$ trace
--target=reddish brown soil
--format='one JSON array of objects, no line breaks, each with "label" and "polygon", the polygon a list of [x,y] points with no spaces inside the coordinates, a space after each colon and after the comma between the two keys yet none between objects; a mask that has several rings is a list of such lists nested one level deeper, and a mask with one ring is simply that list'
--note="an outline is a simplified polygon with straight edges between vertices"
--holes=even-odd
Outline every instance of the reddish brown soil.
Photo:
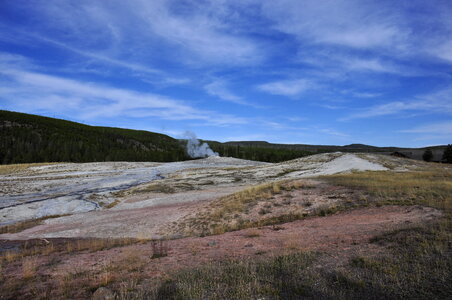
[{"label": "reddish brown soil", "polygon": [[123,210],[110,210],[96,211],[73,215],[74,216],[64,217],[65,221],[58,224],[52,223],[39,225],[18,233],[1,235],[7,239],[29,239],[35,237],[50,235],[61,236],[75,236],[94,237],[98,236],[98,232],[102,232],[106,236],[151,238],[158,235],[156,232],[160,225],[169,222],[176,221],[182,216],[195,209],[199,206],[199,201],[194,202],[171,204]]},{"label": "reddish brown soil", "polygon": [[[39,266],[38,275],[47,279],[40,284],[47,286],[53,285],[58,279],[70,273],[89,274],[90,283],[98,286],[105,276],[110,276],[112,281],[120,281],[132,278],[148,278],[159,277],[183,268],[192,267],[211,261],[230,259],[241,259],[249,257],[259,257],[302,250],[322,251],[335,260],[343,260],[351,255],[362,253],[376,253],[380,250],[378,245],[369,243],[369,239],[388,231],[422,222],[426,222],[440,216],[440,212],[432,208],[417,206],[406,207],[394,206],[363,208],[324,217],[313,217],[277,226],[268,226],[260,228],[242,230],[215,236],[186,238],[167,241],[165,245],[168,249],[167,257],[152,258],[153,252],[152,243],[138,244],[94,252],[55,253],[38,257]],[[19,263],[12,263],[3,269],[11,281],[15,278],[21,279],[21,268]],[[6,243],[17,243],[12,240]]]},{"label": "reddish brown soil", "polygon": [[[23,240],[37,238],[66,237],[70,238],[87,237],[107,238],[108,237],[130,237],[152,239],[161,237],[161,228],[173,222],[177,222],[180,218],[198,211],[207,203],[212,199],[235,192],[242,187],[239,186],[235,187],[230,187],[210,189],[206,189],[202,191],[192,191],[176,194],[164,194],[146,193],[139,195],[135,195],[125,199],[124,203],[138,203],[141,201],[151,200],[155,197],[168,197],[164,199],[170,204],[151,205],[134,208],[117,206],[113,209],[109,209],[99,210],[76,214],[64,217],[48,220],[44,224],[35,226],[17,233],[7,234],[0,235],[0,239]],[[179,200],[171,199],[174,197]]]},{"label": "reddish brown soil", "polygon": [[[411,224],[430,220],[440,215],[437,210],[420,206],[408,207],[389,206],[387,207],[359,209],[325,217],[313,217],[277,226],[268,226],[256,229],[249,229],[226,233],[221,235],[205,237],[186,238],[167,241],[168,256],[157,259],[149,259],[147,269],[154,274],[159,274],[185,267],[190,267],[207,261],[249,257],[258,254],[276,254],[288,251],[299,250],[311,250],[331,252],[346,251],[358,245],[367,244],[371,238],[390,230]],[[99,263],[99,255],[104,261],[115,260],[115,254],[132,250],[137,255],[150,257],[152,253],[151,244],[124,247],[124,249],[112,249],[103,253],[87,254],[79,258],[73,257],[65,263],[69,265],[75,263],[83,257],[84,265],[92,267]]]}]

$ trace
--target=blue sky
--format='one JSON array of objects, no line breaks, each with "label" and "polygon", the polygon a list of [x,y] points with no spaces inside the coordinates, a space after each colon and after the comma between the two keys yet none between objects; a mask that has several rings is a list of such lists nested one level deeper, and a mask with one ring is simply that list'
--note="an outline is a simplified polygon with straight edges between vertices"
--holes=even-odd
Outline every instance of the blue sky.
[{"label": "blue sky", "polygon": [[155,131],[179,138],[188,130],[196,133],[201,138],[221,141],[236,140],[265,140],[278,143],[337,144],[363,143],[380,146],[423,146],[452,143],[452,0],[407,1],[325,0],[308,1],[300,0],[208,0],[186,1],[154,0],[150,1],[92,0],[2,0],[0,4],[0,108],[67,119],[94,125],[111,126]]}]

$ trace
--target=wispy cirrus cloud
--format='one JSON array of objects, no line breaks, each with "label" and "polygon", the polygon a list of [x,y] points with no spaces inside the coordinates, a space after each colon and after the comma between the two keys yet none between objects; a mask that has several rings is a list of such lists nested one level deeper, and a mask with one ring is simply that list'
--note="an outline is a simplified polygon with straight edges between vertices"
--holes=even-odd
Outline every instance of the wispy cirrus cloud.
[{"label": "wispy cirrus cloud", "polygon": [[[228,27],[228,23],[221,14],[217,14],[215,10],[203,9],[200,5],[197,10],[192,10],[192,14],[185,14],[176,10],[171,10],[168,1],[158,1],[146,2],[142,1],[140,9],[138,13],[154,34],[171,43],[176,46],[181,47],[196,55],[198,59],[219,63],[245,64],[259,61],[261,57],[259,49],[255,43],[250,39],[239,34],[232,34]],[[226,10],[226,5],[222,7]]]},{"label": "wispy cirrus cloud", "polygon": [[[378,118],[393,123],[421,115],[426,123],[451,115],[451,92],[447,90],[451,77],[451,62],[452,6],[445,0],[412,0],[408,6],[404,1],[314,0],[287,0],[272,1],[250,0],[205,0],[199,1],[183,0],[77,1],[37,0],[31,1],[3,1],[0,11],[0,67],[0,107],[29,112],[47,112],[81,121],[94,119],[100,123],[104,120],[112,124],[114,119],[125,124],[133,118],[132,126],[147,128],[169,127],[174,132],[194,126],[214,136],[264,136],[279,141],[309,138],[311,142],[328,144],[353,139],[345,135],[365,118]],[[166,122],[148,125],[149,119]],[[309,120],[289,117],[305,115]],[[286,101],[294,98],[302,101]],[[338,119],[350,121],[338,123]],[[389,129],[379,125],[382,131]]]},{"label": "wispy cirrus cloud", "polygon": [[403,23],[401,16],[389,6],[377,5],[371,1],[364,3],[359,1],[329,0],[320,2],[308,0],[299,5],[299,1],[284,0],[286,1],[271,1],[264,4],[264,13],[275,22],[275,27],[279,30],[294,35],[300,40],[315,43],[325,43],[357,48],[387,47],[397,45],[401,48],[407,37],[406,28]]},{"label": "wispy cirrus cloud", "polygon": [[[20,30],[14,29],[15,33],[25,38],[24,42],[34,42],[45,43],[54,47],[65,50],[77,56],[83,60],[82,66],[93,62],[98,65],[103,65],[107,67],[118,68],[129,71],[131,75],[145,82],[148,82],[154,85],[175,85],[186,84],[191,81],[187,78],[173,76],[164,70],[150,67],[145,64],[140,63],[128,62],[128,60],[115,58],[110,54],[104,54],[100,51],[82,49],[72,46],[68,43],[42,36],[39,34],[27,32]],[[74,68],[73,63],[70,70],[72,73],[78,71],[82,73],[88,70],[83,67]],[[6,62],[5,57],[12,54],[9,53],[1,52],[0,53],[3,57],[1,61]],[[21,60],[29,60],[25,57],[18,55],[16,55],[21,57]],[[102,73],[99,69],[98,73],[106,74],[105,69]],[[64,68],[60,66],[59,70],[64,70]],[[34,63],[33,68],[38,68]]]},{"label": "wispy cirrus cloud", "polygon": [[401,130],[399,131],[405,133],[426,134],[430,134],[439,135],[437,134],[446,135],[452,135],[452,121],[446,121],[442,122],[438,122],[421,125],[410,129]]},{"label": "wispy cirrus cloud", "polygon": [[70,79],[17,69],[3,68],[0,72],[2,76],[1,80],[8,88],[3,91],[0,99],[12,109],[17,108],[18,110],[40,112],[38,111],[55,112],[67,115],[76,115],[80,118],[93,120],[97,118],[128,117],[136,118],[153,117],[165,120],[203,120],[206,124],[223,125],[243,124],[248,122],[245,118],[198,109],[184,101],[171,98],[151,93],[146,93],[125,89],[121,89]]},{"label": "wispy cirrus cloud", "polygon": [[409,101],[395,101],[369,107],[362,110],[360,112],[351,114],[340,120],[349,120],[391,115],[413,111],[411,112],[431,113],[452,114],[452,86],[429,94],[420,95]]},{"label": "wispy cirrus cloud", "polygon": [[400,130],[399,133],[405,133],[410,136],[411,136],[413,140],[418,141],[430,141],[430,143],[445,143],[446,140],[448,144],[452,137],[452,121],[443,121],[441,122],[436,122],[424,124],[408,129]]},{"label": "wispy cirrus cloud", "polygon": [[[377,50],[394,55],[411,56],[429,53],[449,60],[450,39],[443,39],[451,34],[452,26],[451,18],[452,8],[447,1],[433,0],[428,2],[420,1],[413,1],[412,5],[419,10],[415,18],[403,3],[395,3],[391,1],[371,1],[329,0],[320,2],[313,0],[303,1],[303,5],[299,5],[299,0],[284,0],[282,1],[271,1],[263,3],[263,13],[274,22],[274,27],[281,31],[294,36],[299,40],[302,46],[307,43],[311,44],[339,46],[354,49]],[[435,14],[435,18],[430,17]]]},{"label": "wispy cirrus cloud", "polygon": [[[84,5],[73,5],[66,2],[49,0],[34,5],[22,4],[27,9],[47,17],[36,23],[39,29],[47,29],[51,28],[54,38],[46,40],[76,53],[110,61],[116,64],[129,64],[134,68],[139,66],[129,60],[152,61],[162,51],[166,51],[164,59],[172,58],[177,59],[181,62],[190,63],[247,64],[259,61],[261,57],[259,48],[253,40],[242,34],[229,30],[227,16],[221,14],[221,10],[215,11],[208,5],[202,5],[183,3],[179,5],[170,1],[161,0],[151,1],[123,1],[115,0],[106,2],[100,1],[82,1]],[[85,46],[82,50],[72,45],[74,41]],[[127,57],[128,63],[122,60]],[[51,16],[60,16],[55,19]],[[118,56],[122,59],[113,58]]]},{"label": "wispy cirrus cloud", "polygon": [[36,39],[53,45],[64,49],[79,55],[83,57],[92,59],[110,64],[114,66],[125,68],[134,71],[163,75],[165,73],[161,70],[151,68],[144,65],[134,63],[130,63],[124,60],[117,59],[109,57],[109,56],[90,51],[83,50],[69,45],[65,43],[45,37],[35,34],[22,33],[34,39]]},{"label": "wispy cirrus cloud", "polygon": [[378,97],[382,95],[381,93],[364,92],[352,92],[352,94],[354,97],[363,98],[373,98]]},{"label": "wispy cirrus cloud", "polygon": [[391,64],[382,62],[380,59],[374,58],[369,59],[349,58],[342,58],[342,63],[347,69],[352,70],[369,71],[373,72],[392,73],[404,73]]},{"label": "wispy cirrus cloud", "polygon": [[284,80],[271,82],[263,84],[257,86],[258,89],[265,92],[276,95],[289,96],[295,96],[299,95],[304,92],[314,88],[317,86],[315,83],[310,80],[306,79],[296,79],[294,80]]},{"label": "wispy cirrus cloud", "polygon": [[452,41],[448,41],[436,48],[432,48],[431,52],[436,55],[436,56],[449,62],[450,63],[452,63]]},{"label": "wispy cirrus cloud", "polygon": [[226,84],[226,82],[222,80],[215,80],[205,85],[204,88],[208,94],[218,97],[223,100],[234,103],[243,105],[247,105],[247,103],[239,96],[230,91]]},{"label": "wispy cirrus cloud", "polygon": [[233,92],[228,86],[228,84],[225,80],[217,79],[205,85],[204,84],[204,89],[208,94],[219,98],[225,101],[233,103],[240,105],[247,106],[260,109],[265,108],[264,106],[257,104],[251,102],[246,100],[242,97]]}]

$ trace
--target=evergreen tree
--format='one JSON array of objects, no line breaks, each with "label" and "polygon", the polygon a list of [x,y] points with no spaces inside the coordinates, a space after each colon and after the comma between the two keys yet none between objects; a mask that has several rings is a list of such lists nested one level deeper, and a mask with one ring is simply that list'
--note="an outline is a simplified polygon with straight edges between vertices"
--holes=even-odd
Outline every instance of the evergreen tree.
[{"label": "evergreen tree", "polygon": [[452,163],[452,145],[450,144],[445,148],[442,159],[444,163]]},{"label": "evergreen tree", "polygon": [[429,162],[431,161],[433,157],[433,153],[432,153],[431,149],[426,149],[423,155],[423,160]]}]

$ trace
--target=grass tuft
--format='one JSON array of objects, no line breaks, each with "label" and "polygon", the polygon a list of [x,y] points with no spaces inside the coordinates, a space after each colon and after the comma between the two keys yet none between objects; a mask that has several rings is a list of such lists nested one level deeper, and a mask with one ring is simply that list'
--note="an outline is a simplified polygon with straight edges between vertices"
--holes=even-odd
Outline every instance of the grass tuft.
[{"label": "grass tuft", "polygon": [[437,170],[431,171],[405,172],[400,173],[387,171],[379,171],[323,176],[322,178],[334,184],[356,189],[360,189],[366,192],[368,196],[368,200],[373,204],[380,205],[422,205],[429,206],[450,212],[452,207],[452,170],[444,168],[438,168]]},{"label": "grass tuft", "polygon": [[44,221],[48,219],[58,218],[61,217],[68,216],[71,214],[62,214],[58,215],[51,215],[29,220],[18,222],[13,224],[0,227],[0,234],[13,233],[17,233],[36,226],[43,224],[43,220]]},{"label": "grass tuft", "polygon": [[31,167],[35,167],[42,166],[58,164],[59,163],[25,163],[23,164],[16,164],[0,165],[0,175],[16,174],[27,170]]},{"label": "grass tuft", "polygon": [[34,277],[36,273],[37,269],[37,259],[34,257],[28,257],[22,261],[22,277],[24,280],[28,280]]},{"label": "grass tuft", "polygon": [[[289,212],[283,215],[275,216],[265,216],[272,212],[271,208],[273,204],[272,199],[276,194],[289,193],[294,190],[304,188],[310,188],[312,184],[298,180],[292,180],[290,181],[282,181],[252,186],[233,194],[222,197],[210,203],[207,210],[201,212],[179,224],[179,227],[183,229],[187,235],[200,235],[200,236],[221,234],[225,232],[254,227],[277,224],[284,222],[293,221],[304,217],[304,213]],[[258,211],[259,218],[255,220],[240,217],[242,214],[246,214],[259,204],[263,205]]]}]

